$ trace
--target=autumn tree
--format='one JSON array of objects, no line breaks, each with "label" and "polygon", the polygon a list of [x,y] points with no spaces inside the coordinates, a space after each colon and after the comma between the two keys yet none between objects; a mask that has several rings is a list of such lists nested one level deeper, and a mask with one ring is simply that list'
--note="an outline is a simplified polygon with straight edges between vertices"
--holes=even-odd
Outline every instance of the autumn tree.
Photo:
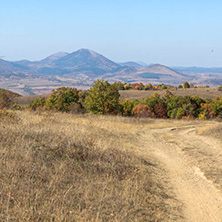
[{"label": "autumn tree", "polygon": [[144,89],[147,90],[152,90],[153,87],[151,83],[147,83],[149,84],[146,84]]},{"label": "autumn tree", "polygon": [[143,104],[139,104],[135,106],[132,111],[132,114],[137,117],[150,117],[150,118],[155,116],[155,115],[153,111],[148,105]]},{"label": "autumn tree", "polygon": [[186,80],[183,84],[183,88],[190,88],[190,86],[188,82]]}]

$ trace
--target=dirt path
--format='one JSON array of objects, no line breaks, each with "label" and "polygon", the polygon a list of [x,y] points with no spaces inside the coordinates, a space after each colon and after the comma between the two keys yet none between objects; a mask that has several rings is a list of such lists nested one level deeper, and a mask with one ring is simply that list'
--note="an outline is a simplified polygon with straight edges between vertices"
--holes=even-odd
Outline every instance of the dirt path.
[{"label": "dirt path", "polygon": [[[195,133],[196,129],[195,124],[182,127],[176,128],[167,128],[147,130],[144,134],[144,142],[150,147],[151,155],[158,160],[167,171],[169,179],[173,187],[177,199],[183,203],[184,209],[184,220],[192,222],[222,222],[222,193],[213,181],[206,177],[202,170],[204,166],[202,163],[200,169],[200,159],[198,159],[198,152],[189,153],[187,150],[194,149],[212,156],[217,155],[215,158],[222,158],[220,156],[222,148],[219,143],[203,139]],[[143,151],[147,152],[145,146]]]}]

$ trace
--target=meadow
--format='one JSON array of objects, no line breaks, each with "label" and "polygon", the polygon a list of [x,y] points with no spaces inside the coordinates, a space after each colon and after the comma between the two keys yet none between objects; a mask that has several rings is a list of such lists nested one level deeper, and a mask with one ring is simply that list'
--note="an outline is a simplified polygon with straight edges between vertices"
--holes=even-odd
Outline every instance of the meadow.
[{"label": "meadow", "polygon": [[169,189],[167,179],[164,175],[164,171],[155,160],[150,157],[148,152],[144,155],[140,150],[144,145],[141,139],[141,130],[146,126],[153,124],[153,120],[144,120],[112,116],[77,115],[61,113],[45,113],[17,111],[13,117],[2,117],[0,123],[0,167],[1,171],[0,178],[0,221],[169,221],[173,218],[178,221],[181,217],[179,204]]}]

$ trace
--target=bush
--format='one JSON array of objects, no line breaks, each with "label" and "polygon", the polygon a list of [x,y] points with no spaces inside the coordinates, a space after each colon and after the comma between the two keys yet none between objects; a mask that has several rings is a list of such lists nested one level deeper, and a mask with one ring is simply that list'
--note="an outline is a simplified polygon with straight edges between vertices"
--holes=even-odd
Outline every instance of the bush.
[{"label": "bush", "polygon": [[222,86],[220,84],[217,88],[218,91],[222,91]]},{"label": "bush", "polygon": [[41,97],[39,98],[38,98],[34,100],[29,104],[29,108],[31,108],[31,110],[36,111],[39,107],[40,109],[44,107],[46,103],[46,98],[45,97]]},{"label": "bush", "polygon": [[120,81],[116,82],[112,83],[114,84],[111,84],[119,90],[125,90],[124,85],[125,84]]},{"label": "bush", "polygon": [[69,112],[70,111],[70,107],[72,107],[76,104],[79,103],[79,92],[76,88],[62,87],[55,90],[53,90],[49,97],[46,101],[45,104],[47,109],[59,111],[65,112]]},{"label": "bush", "polygon": [[145,85],[145,90],[152,90],[153,87],[151,83],[149,83]]},{"label": "bush", "polygon": [[190,88],[190,86],[188,82],[186,80],[183,85],[183,88]]},{"label": "bush", "polygon": [[88,96],[86,97],[85,104],[86,109],[92,113],[97,114],[103,114],[108,113],[115,114],[119,112],[120,110],[120,106],[119,99],[120,95],[117,88],[113,85],[109,84],[107,81],[101,80],[96,80],[98,81],[94,82],[94,86],[88,91]]},{"label": "bush", "polygon": [[0,109],[9,108],[12,104],[12,99],[9,93],[6,91],[1,90],[0,93]]},{"label": "bush", "polygon": [[154,112],[156,117],[159,118],[167,118],[167,107],[163,104],[156,104],[154,107]]},{"label": "bush", "polygon": [[141,101],[141,103],[147,105],[153,110],[156,104],[164,104],[163,98],[162,100],[160,96],[160,95],[156,93],[153,94],[155,95],[152,95],[149,97]]},{"label": "bush", "polygon": [[148,105],[143,104],[139,104],[135,106],[132,111],[132,114],[137,117],[153,117],[155,116],[152,110]]},{"label": "bush", "polygon": [[122,109],[122,115],[125,116],[130,116],[132,114],[133,104],[134,106],[133,102],[129,101],[130,100],[125,100],[125,101],[121,103]]}]

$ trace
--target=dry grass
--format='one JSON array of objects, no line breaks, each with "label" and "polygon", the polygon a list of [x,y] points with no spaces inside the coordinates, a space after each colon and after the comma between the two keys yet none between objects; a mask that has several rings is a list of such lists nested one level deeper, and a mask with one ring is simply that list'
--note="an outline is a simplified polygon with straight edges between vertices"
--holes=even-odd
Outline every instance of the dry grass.
[{"label": "dry grass", "polygon": [[[188,95],[195,96],[199,96],[202,98],[212,98],[212,99],[218,96],[222,96],[222,91],[219,91],[215,88],[192,88],[188,89],[182,89],[174,90],[176,89],[170,90],[174,95],[183,96]],[[149,91],[141,90],[142,91],[136,90],[121,90],[120,93],[122,99],[136,100],[136,99],[140,100],[141,99],[146,98],[155,93],[157,93],[162,96],[165,92],[167,90],[147,90]]]},{"label": "dry grass", "polygon": [[199,130],[198,128],[198,134],[207,137],[205,136],[209,137],[213,137],[214,138],[222,141],[222,124],[220,122],[216,123],[218,122],[214,122],[214,125],[205,126],[200,128]]},{"label": "dry grass", "polygon": [[[150,160],[149,155],[141,157],[140,153],[136,151],[137,147],[143,145],[140,141],[140,133],[144,126],[150,125],[154,127],[154,120],[141,120],[119,117],[63,114],[59,113],[42,113],[16,112],[16,118],[3,118],[0,122],[0,221],[128,221],[166,221],[179,220],[180,216],[179,210],[175,207],[178,203],[170,195],[168,191],[168,182],[164,176],[164,170],[158,168],[155,160]],[[168,124],[167,121],[159,124]]]},{"label": "dry grass", "polygon": [[24,108],[25,106],[26,108],[29,104],[30,103],[34,100],[40,97],[41,96],[48,98],[50,94],[47,94],[43,95],[37,95],[23,96],[15,98],[13,101],[17,104]]}]

